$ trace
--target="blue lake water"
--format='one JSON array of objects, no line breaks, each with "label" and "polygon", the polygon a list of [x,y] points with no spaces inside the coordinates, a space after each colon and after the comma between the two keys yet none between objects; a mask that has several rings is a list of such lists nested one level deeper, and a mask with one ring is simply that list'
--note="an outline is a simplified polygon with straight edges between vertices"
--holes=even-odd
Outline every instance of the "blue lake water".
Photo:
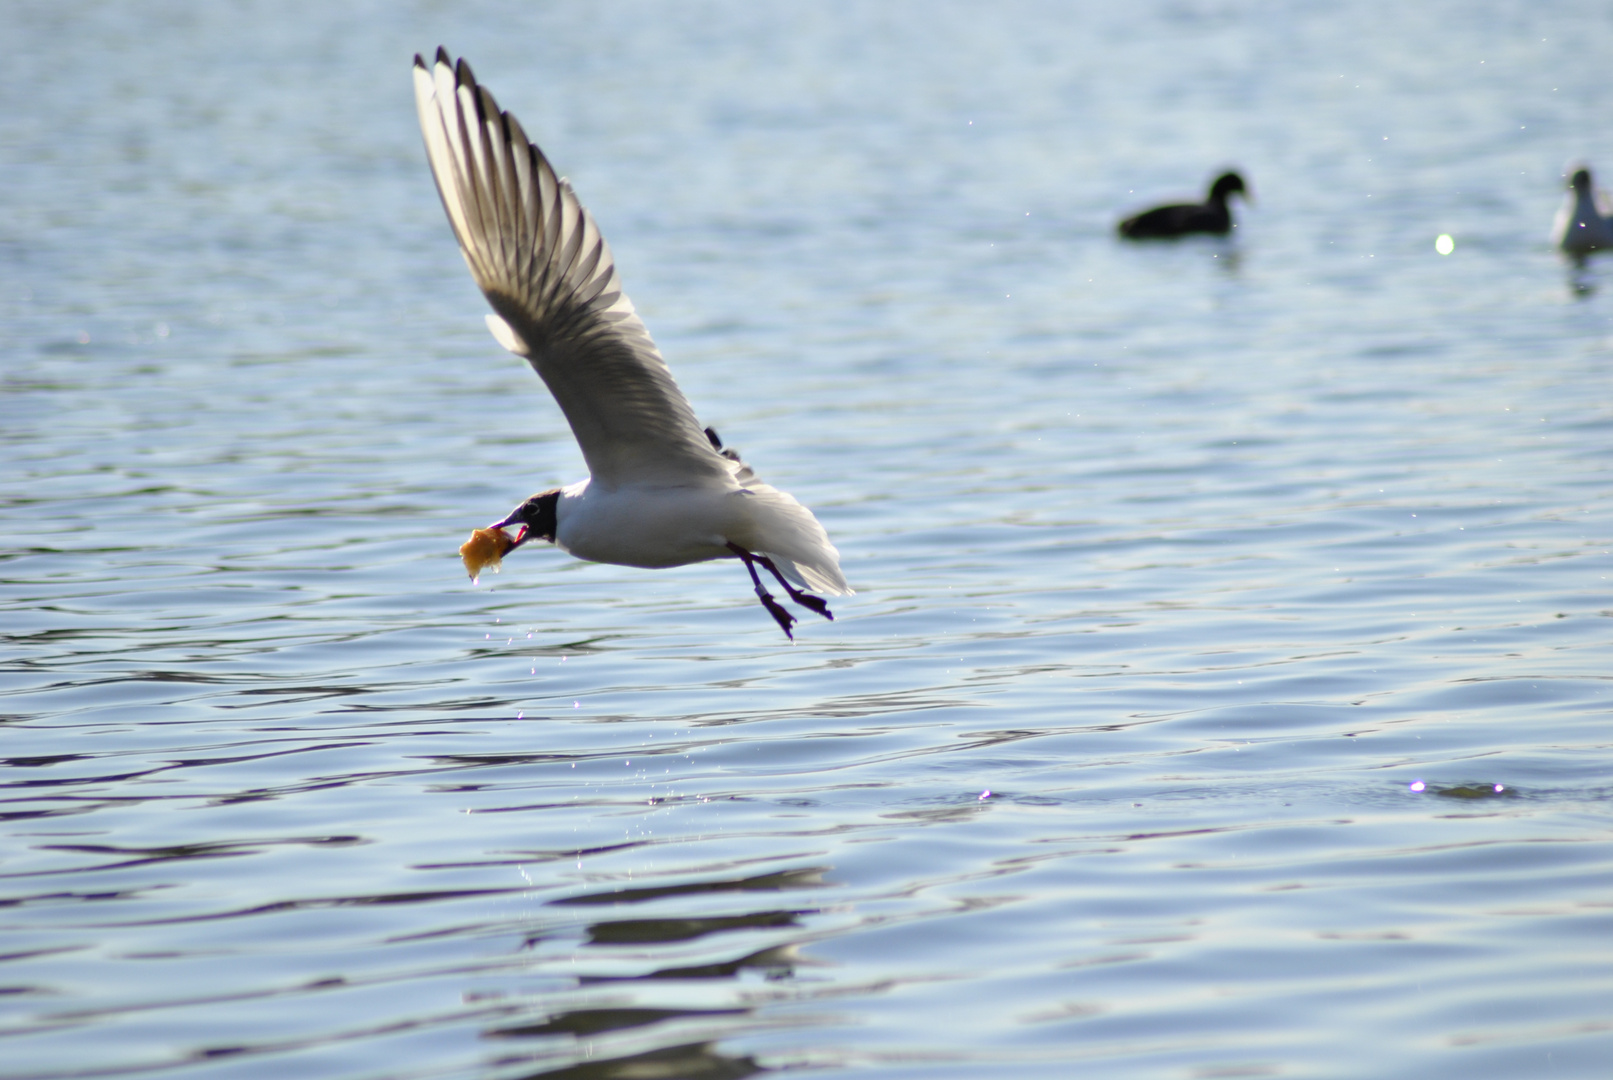
[{"label": "blue lake water", "polygon": [[[826,1077],[1604,1077],[1613,1053],[1613,259],[1570,267],[1546,241],[1568,166],[1583,159],[1613,182],[1613,11],[1589,4],[1174,2],[1139,4],[0,4],[8,57],[0,110],[0,1076],[733,1078],[795,1070]],[[826,523],[857,593],[785,642],[732,561],[658,572],[582,564],[534,544],[472,587],[455,548],[526,495],[586,474],[563,419],[534,375],[493,343],[426,170],[408,64],[440,44],[467,58],[595,211],[634,300],[702,420]],[[1254,189],[1233,240],[1123,246],[1113,222],[1150,202],[1193,195],[1231,163]]]}]

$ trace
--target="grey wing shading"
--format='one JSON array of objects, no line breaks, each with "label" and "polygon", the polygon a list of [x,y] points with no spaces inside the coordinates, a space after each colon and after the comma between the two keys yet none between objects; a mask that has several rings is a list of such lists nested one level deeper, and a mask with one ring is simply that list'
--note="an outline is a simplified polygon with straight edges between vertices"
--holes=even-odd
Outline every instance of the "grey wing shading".
[{"label": "grey wing shading", "polygon": [[465,60],[455,65],[441,48],[430,70],[417,54],[413,72],[420,121],[436,185],[470,271],[496,313],[487,320],[501,346],[527,359],[544,381],[567,418],[595,482],[609,488],[642,483],[672,485],[727,480],[729,465],[710,445],[689,404],[622,287],[609,248],[588,211],[518,124],[476,80]]}]

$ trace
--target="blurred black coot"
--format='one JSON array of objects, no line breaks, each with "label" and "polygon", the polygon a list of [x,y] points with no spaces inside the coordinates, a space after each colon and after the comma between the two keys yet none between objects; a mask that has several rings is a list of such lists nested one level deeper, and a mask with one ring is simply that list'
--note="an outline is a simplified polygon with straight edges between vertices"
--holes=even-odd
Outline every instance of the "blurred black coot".
[{"label": "blurred black coot", "polygon": [[1237,172],[1229,171],[1218,177],[1211,186],[1206,202],[1198,204],[1174,204],[1157,207],[1127,218],[1116,227],[1121,237],[1135,240],[1173,238],[1191,234],[1226,235],[1234,226],[1227,199],[1235,192],[1249,198],[1245,182]]}]

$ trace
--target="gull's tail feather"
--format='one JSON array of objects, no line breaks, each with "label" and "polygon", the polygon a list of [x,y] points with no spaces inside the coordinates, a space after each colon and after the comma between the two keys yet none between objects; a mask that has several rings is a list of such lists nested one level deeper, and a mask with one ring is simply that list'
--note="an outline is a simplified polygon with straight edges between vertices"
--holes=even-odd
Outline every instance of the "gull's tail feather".
[{"label": "gull's tail feather", "polygon": [[839,554],[822,526],[809,510],[788,494],[752,478],[744,486],[756,532],[754,551],[769,556],[787,579],[808,591],[830,595],[851,595],[853,591],[839,567]]},{"label": "gull's tail feather", "polygon": [[[821,561],[815,564],[801,563],[775,552],[765,552],[785,577],[809,592],[830,595],[852,595],[854,591],[844,577],[835,561]],[[838,552],[830,545],[828,552],[831,560],[837,558]]]}]

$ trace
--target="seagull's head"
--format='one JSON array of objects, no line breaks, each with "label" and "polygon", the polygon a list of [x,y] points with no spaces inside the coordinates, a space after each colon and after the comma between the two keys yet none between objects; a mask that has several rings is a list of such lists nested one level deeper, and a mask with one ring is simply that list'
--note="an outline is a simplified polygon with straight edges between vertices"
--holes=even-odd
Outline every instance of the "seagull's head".
[{"label": "seagull's head", "polygon": [[521,525],[511,550],[536,537],[554,543],[557,526],[557,504],[562,491],[555,489],[531,496],[516,508],[512,513],[492,527],[503,528],[514,525]]}]

